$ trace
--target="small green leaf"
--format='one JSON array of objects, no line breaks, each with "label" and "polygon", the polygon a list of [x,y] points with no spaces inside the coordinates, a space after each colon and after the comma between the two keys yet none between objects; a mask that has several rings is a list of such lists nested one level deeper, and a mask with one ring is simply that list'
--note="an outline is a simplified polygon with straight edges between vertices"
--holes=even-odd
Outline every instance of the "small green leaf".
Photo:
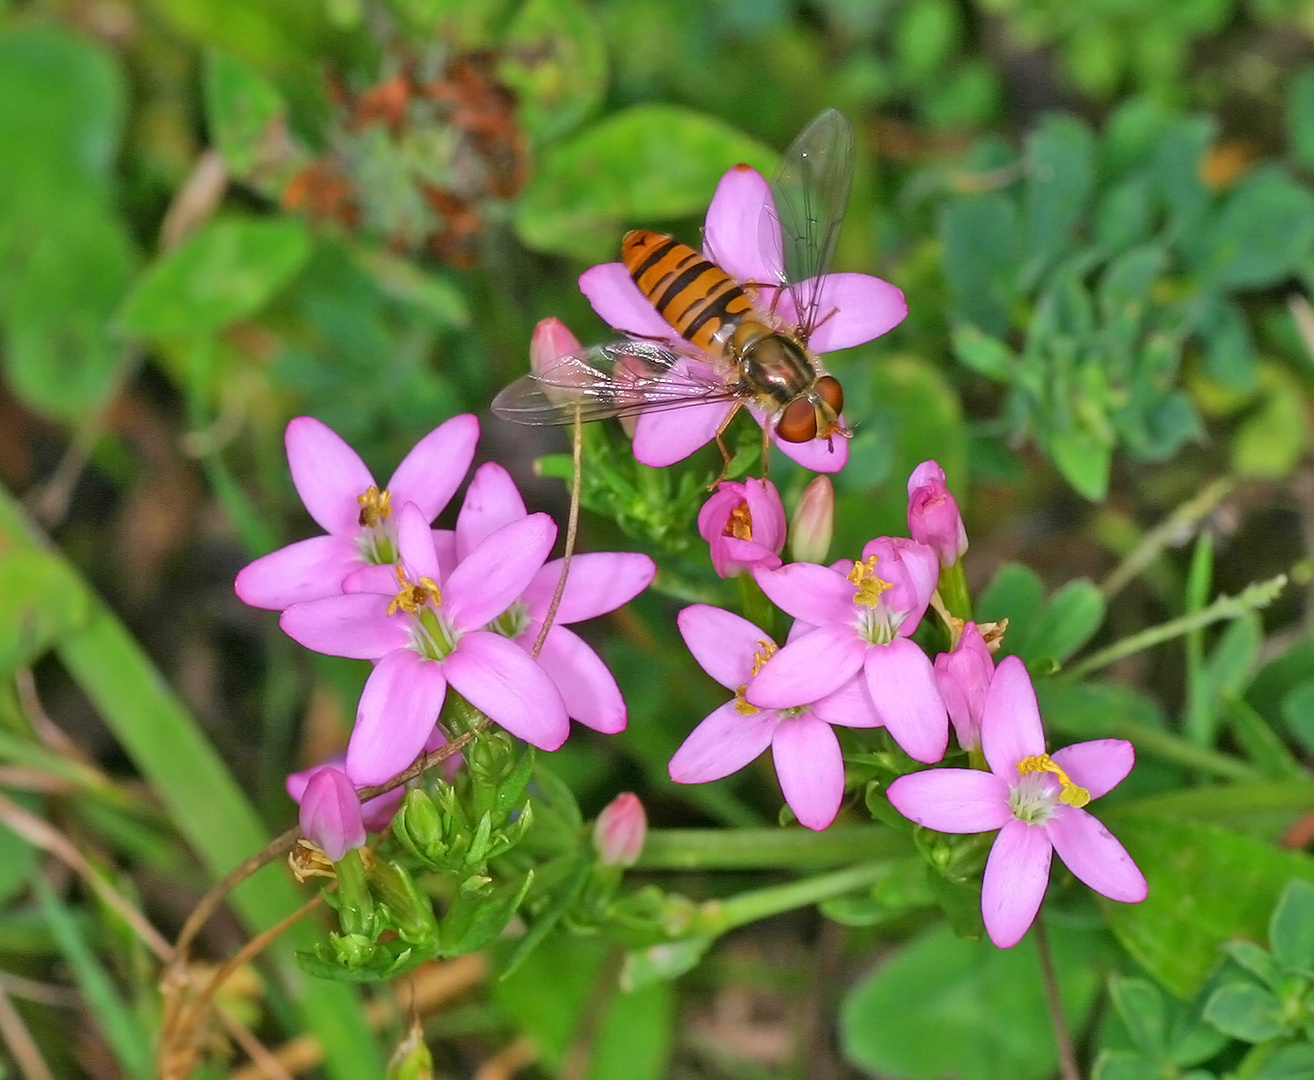
[{"label": "small green leaf", "polygon": [[1093,583],[1085,579],[1079,579],[1064,586],[1047,601],[1034,621],[1029,625],[1024,639],[1015,647],[1025,661],[1048,658],[1062,663],[1091,639],[1102,624],[1105,613],[1104,597]]},{"label": "small green leaf", "polygon": [[1307,752],[1314,752],[1314,677],[1296,684],[1285,696],[1282,700],[1281,708],[1283,717],[1292,733]]},{"label": "small green leaf", "polygon": [[1092,1075],[1092,1080],[1162,1080],[1164,1073],[1161,1063],[1153,1057],[1148,1057],[1133,1051],[1119,1051],[1103,1050],[1096,1061]]},{"label": "small green leaf", "polygon": [[1290,883],[1284,891],[1273,914],[1269,930],[1269,942],[1274,956],[1282,965],[1295,970],[1314,970],[1314,885],[1305,881],[1297,880]]},{"label": "small green leaf", "polygon": [[984,334],[974,326],[964,325],[954,331],[952,340],[955,356],[966,366],[984,376],[998,382],[1007,383],[1012,380],[1018,360],[1016,355],[1008,346],[998,339]]},{"label": "small green leaf", "polygon": [[1212,995],[1206,1005],[1203,1015],[1208,1022],[1232,1037],[1250,1043],[1260,1043],[1284,1033],[1285,1027],[1281,1018],[1282,1005],[1273,994],[1253,982],[1226,984]]},{"label": "small green leaf", "polygon": [[644,948],[633,950],[627,954],[621,977],[621,985],[628,990],[639,990],[654,984],[669,982],[695,968],[716,939],[711,936],[698,936],[661,943]]},{"label": "small green leaf", "polygon": [[0,550],[0,676],[9,679],[16,668],[30,664],[66,635],[85,626],[90,616],[90,597],[81,579],[64,561],[39,550]]},{"label": "small green leaf", "polygon": [[1150,1057],[1161,1057],[1167,1049],[1167,1005],[1161,992],[1155,985],[1144,979],[1115,976],[1110,979],[1109,990],[1115,1007],[1135,1046]]},{"label": "small green leaf", "polygon": [[1009,620],[1009,628],[1005,635],[1003,649],[1005,656],[1013,651],[1013,642],[1024,639],[1037,618],[1044,595],[1044,587],[1038,575],[1028,567],[1018,563],[1005,563],[998,571],[976,604],[980,621]]},{"label": "small green leaf", "polygon": [[1107,493],[1112,457],[1112,448],[1104,437],[1082,429],[1064,431],[1056,430],[1049,432],[1047,442],[1050,454],[1058,471],[1081,495],[1093,502],[1103,501]]},{"label": "small green leaf", "polygon": [[1025,198],[1027,221],[1026,251],[1028,260],[1023,274],[1024,288],[1036,284],[1067,249],[1092,193],[1095,177],[1095,141],[1088,127],[1074,117],[1058,116],[1046,120],[1028,140]]},{"label": "small green leaf", "polygon": [[576,0],[529,0],[519,10],[503,38],[498,75],[516,93],[519,124],[536,144],[545,145],[574,129],[601,101],[606,85],[607,63],[605,42],[593,12]]},{"label": "small green leaf", "polygon": [[277,119],[287,111],[281,95],[273,85],[243,62],[224,52],[210,49],[205,58],[204,89],[207,122],[211,139],[220,150],[231,173],[240,178],[249,177],[260,162],[263,145]]},{"label": "small green leaf", "polygon": [[160,339],[204,336],[258,312],[304,264],[312,250],[306,225],[291,217],[266,219],[225,218],[207,224],[179,247],[149,266],[124,303],[119,315],[119,326],[127,333]]},{"label": "small green leaf", "polygon": [[939,231],[943,252],[943,266],[953,299],[953,312],[958,322],[973,325],[990,337],[1002,337],[1010,327],[1009,312],[1016,292],[1018,264],[1022,255],[1015,203],[1002,193],[956,198],[941,209]]},{"label": "small green leaf", "polygon": [[1263,1060],[1262,1064],[1254,1072],[1246,1071],[1247,1080],[1305,1080],[1314,1075],[1314,1045],[1307,1042],[1300,1042],[1279,1047]]},{"label": "small green leaf", "polygon": [[1314,241],[1314,196],[1278,167],[1266,167],[1253,171],[1230,192],[1212,228],[1202,242],[1206,246],[1204,273],[1226,289],[1254,289],[1272,286],[1293,272],[1309,257]]},{"label": "small green leaf", "polygon": [[1234,962],[1257,978],[1270,989],[1276,989],[1282,977],[1281,970],[1271,952],[1252,942],[1241,940],[1225,943],[1224,949]]},{"label": "small green leaf", "polygon": [[1289,149],[1293,157],[1307,170],[1314,170],[1314,67],[1305,64],[1291,79],[1288,89],[1286,107],[1287,134]]},{"label": "small green leaf", "polygon": [[1259,408],[1244,421],[1233,437],[1231,457],[1234,470],[1240,477],[1271,480],[1285,478],[1291,474],[1303,458],[1310,444],[1310,430],[1303,390],[1290,375],[1270,367],[1265,370],[1265,397]]},{"label": "small green leaf", "polygon": [[938,75],[955,48],[962,33],[961,16],[955,6],[945,0],[924,0],[903,8],[894,22],[892,37],[893,53],[902,78],[912,83],[923,83]]},{"label": "small green leaf", "polygon": [[594,260],[616,254],[621,233],[631,226],[655,227],[670,220],[704,214],[723,171],[741,161],[769,173],[775,156],[770,150],[720,121],[680,106],[654,104],[634,106],[612,115],[567,140],[547,146],[531,180],[518,201],[514,225],[521,239],[532,248]]}]

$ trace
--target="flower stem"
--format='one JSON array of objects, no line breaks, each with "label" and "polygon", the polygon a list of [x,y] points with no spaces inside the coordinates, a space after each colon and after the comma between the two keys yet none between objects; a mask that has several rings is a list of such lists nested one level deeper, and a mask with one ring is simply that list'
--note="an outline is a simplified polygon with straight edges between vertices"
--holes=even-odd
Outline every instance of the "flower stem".
[{"label": "flower stem", "polygon": [[566,536],[560,574],[553,596],[530,654],[534,658],[538,657],[552,626],[564,593],[576,540],[581,496],[582,454],[582,428],[577,403],[573,432],[572,457],[572,484]]},{"label": "flower stem", "polygon": [[1081,1080],[1073,1043],[1063,1010],[1058,981],[1048,938],[1042,919],[1038,917],[1033,926],[1033,934],[1037,947],[1046,1001],[1053,1025],[1060,1064],[1060,1080]]},{"label": "flower stem", "polygon": [[971,601],[961,558],[951,566],[943,568],[940,573],[937,588],[945,609],[953,616],[968,622],[972,618]]},{"label": "flower stem", "polygon": [[1273,578],[1252,584],[1235,596],[1221,596],[1206,608],[1182,616],[1123,639],[1104,649],[1092,654],[1063,672],[1061,677],[1069,681],[1075,681],[1088,674],[1138,652],[1186,634],[1195,629],[1223,620],[1238,618],[1265,607],[1280,595],[1289,580],[1287,574],[1280,574]]},{"label": "flower stem", "polygon": [[650,870],[718,869],[722,870],[779,869],[807,870],[851,863],[856,859],[894,858],[913,853],[913,846],[906,836],[883,826],[834,826],[820,833],[796,829],[765,828],[757,829],[739,829],[649,830],[636,869]]},{"label": "flower stem", "polygon": [[787,883],[741,893],[724,900],[709,901],[701,905],[697,922],[697,932],[714,936],[758,920],[845,894],[879,882],[891,872],[894,860],[883,859]]}]

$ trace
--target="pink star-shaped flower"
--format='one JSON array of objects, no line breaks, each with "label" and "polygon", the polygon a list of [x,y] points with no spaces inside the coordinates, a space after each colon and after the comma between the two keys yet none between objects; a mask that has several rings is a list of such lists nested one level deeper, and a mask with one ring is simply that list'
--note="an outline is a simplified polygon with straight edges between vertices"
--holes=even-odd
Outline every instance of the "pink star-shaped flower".
[{"label": "pink star-shaped flower", "polygon": [[814,830],[824,829],[835,819],[844,793],[844,768],[840,746],[830,724],[861,727],[872,726],[873,721],[853,698],[851,685],[815,704],[802,696],[783,708],[760,708],[746,701],[758,672],[776,649],[774,641],[754,624],[732,613],[704,604],[684,608],[676,618],[683,638],[697,661],[712,678],[736,695],[705,718],[686,739],[668,764],[669,776],[678,783],[693,784],[720,779],[748,765],[770,745],[782,793],[800,823]]},{"label": "pink star-shaped flower", "polygon": [[930,769],[898,778],[887,788],[890,801],[907,819],[944,833],[973,833],[999,830],[986,864],[982,890],[982,915],[988,935],[998,947],[1009,948],[1020,942],[1037,914],[1048,883],[1051,854],[1055,851],[1074,876],[1096,891],[1120,902],[1140,902],[1148,895],[1145,878],[1121,844],[1082,805],[1108,792],[1125,778],[1134,764],[1134,747],[1123,739],[1102,739],[1075,744],[1048,755],[1034,690],[1025,665],[1012,655],[999,663],[987,696],[981,725],[982,747],[990,772],[968,769]]},{"label": "pink star-shaped flower", "polygon": [[750,478],[744,482],[722,481],[698,514],[698,530],[703,539],[708,542],[713,566],[718,575],[725,578],[759,567],[772,571],[781,565],[780,555],[786,539],[786,518],[779,492],[771,481]]},{"label": "pink star-shaped flower", "polygon": [[280,617],[280,626],[297,642],[318,652],[376,661],[361,698],[346,757],[346,773],[355,784],[380,784],[406,768],[423,748],[439,716],[449,684],[485,715],[517,736],[544,750],[557,750],[569,734],[569,722],[560,695],[548,675],[518,645],[485,628],[523,593],[542,567],[556,538],[556,526],[546,514],[534,514],[493,531],[443,576],[425,511],[409,502],[397,514],[399,561],[395,581],[387,591],[367,591],[378,582],[372,575],[358,591],[290,606]]},{"label": "pink star-shaped flower", "polygon": [[428,434],[407,454],[382,491],[356,452],[339,436],[316,418],[300,416],[289,422],[285,434],[288,462],[294,485],[306,509],[326,534],[297,542],[254,560],[238,573],[234,589],[241,600],[254,607],[281,611],[294,604],[340,593],[342,580],[364,565],[394,563],[397,549],[394,507],[414,502],[428,523],[438,516],[458,489],[472,461],[479,434],[478,418],[467,413],[451,418]]},{"label": "pink star-shaped flower", "polygon": [[906,538],[877,538],[863,547],[863,560],[829,567],[808,563],[793,563],[774,571],[754,571],[755,579],[772,602],[798,621],[788,642],[764,667],[747,691],[748,702],[768,709],[824,699],[861,674],[866,692],[854,696],[874,712],[866,726],[883,724],[908,755],[927,763],[941,760],[948,744],[948,717],[929,658],[910,638],[925,611],[938,579],[939,565],[933,550]]},{"label": "pink star-shaped flower", "polygon": [[[775,319],[796,326],[800,317],[791,292],[775,288],[783,275],[781,234],[771,191],[762,175],[747,165],[737,165],[723,175],[707,211],[704,230],[704,255],[751,290],[765,314],[774,307]],[[818,326],[814,327],[807,345],[816,354],[857,346],[885,334],[905,318],[908,306],[901,290],[882,280],[862,273],[828,273],[817,288],[804,282],[800,295],[817,295]],[[682,339],[636,286],[623,262],[596,265],[580,276],[580,288],[600,316],[613,327],[632,336],[661,341],[698,352]],[[711,440],[732,406],[722,400],[673,410],[650,411],[640,414],[633,441],[634,457],[644,464],[658,468],[680,461]],[[776,445],[795,461],[817,472],[837,472],[847,463],[848,447],[844,438],[816,439],[801,444],[775,439]],[[763,427],[774,419],[755,408],[748,410]]]}]

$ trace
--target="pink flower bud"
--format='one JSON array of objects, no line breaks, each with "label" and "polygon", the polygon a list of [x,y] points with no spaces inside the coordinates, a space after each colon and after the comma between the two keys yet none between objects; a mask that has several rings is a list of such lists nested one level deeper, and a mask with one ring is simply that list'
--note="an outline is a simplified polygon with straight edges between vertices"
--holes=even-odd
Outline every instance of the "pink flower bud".
[{"label": "pink flower bud", "polygon": [[960,746],[969,751],[979,750],[981,743],[981,720],[986,697],[994,674],[995,666],[992,654],[974,622],[966,622],[954,651],[937,655],[934,662],[936,680],[950,717]]},{"label": "pink flower bud", "polygon": [[755,569],[774,570],[782,565],[779,555],[784,546],[786,527],[784,508],[778,491],[770,481],[751,479],[742,482],[722,482],[700,511],[698,519],[699,533],[709,544],[712,561],[717,574],[724,578]]},{"label": "pink flower bud", "polygon": [[341,770],[332,766],[323,766],[311,777],[301,796],[300,825],[305,836],[322,849],[330,860],[336,862],[342,858],[348,850],[363,846],[366,840],[366,832],[355,787]]},{"label": "pink flower bud", "polygon": [[957,502],[945,484],[945,474],[934,460],[927,460],[914,470],[908,482],[909,505],[908,518],[911,537],[935,549],[941,567],[949,567],[955,564],[968,547],[968,540]]},{"label": "pink flower bud", "polygon": [[810,482],[803,492],[796,509],[790,534],[791,550],[794,560],[802,562],[824,563],[832,541],[833,533],[835,496],[833,486],[828,476],[820,475]]},{"label": "pink flower bud", "polygon": [[539,376],[552,367],[554,362],[565,355],[577,352],[581,349],[581,344],[560,319],[553,317],[541,319],[536,326],[531,338],[530,349],[531,370]]},{"label": "pink flower bud", "polygon": [[622,793],[603,809],[596,821],[593,837],[593,842],[603,864],[609,866],[630,867],[638,860],[646,837],[647,825],[646,813],[639,798],[631,793]]}]

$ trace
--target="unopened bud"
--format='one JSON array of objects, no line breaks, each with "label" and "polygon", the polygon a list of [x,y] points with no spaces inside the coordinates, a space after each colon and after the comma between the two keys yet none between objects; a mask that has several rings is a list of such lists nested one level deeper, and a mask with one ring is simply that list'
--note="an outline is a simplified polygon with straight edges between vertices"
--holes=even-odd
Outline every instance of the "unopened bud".
[{"label": "unopened bud", "polygon": [[300,826],[306,837],[323,850],[329,859],[336,863],[341,860],[347,851],[365,845],[366,833],[356,789],[344,772],[334,767],[326,767],[317,772],[308,782],[300,800]]},{"label": "unopened bud", "polygon": [[530,346],[530,361],[532,373],[539,375],[552,368],[557,360],[567,355],[578,352],[582,345],[561,320],[555,317],[549,317],[539,321],[532,334]]},{"label": "unopened bud", "polygon": [[384,1080],[434,1080],[434,1065],[431,1053],[424,1039],[423,1031],[418,1020],[414,1020],[409,1035],[397,1047],[388,1064]]},{"label": "unopened bud", "polygon": [[953,566],[968,548],[968,541],[958,504],[946,485],[944,472],[934,460],[927,460],[914,470],[908,482],[908,524],[912,538],[934,549],[942,567]]},{"label": "unopened bud", "polygon": [[790,549],[794,560],[801,562],[824,563],[832,541],[833,534],[835,497],[832,482],[827,476],[817,476],[805,489],[796,508],[790,532]]},{"label": "unopened bud", "polygon": [[593,842],[603,865],[629,867],[636,863],[642,850],[647,830],[647,820],[645,811],[639,798],[631,793],[621,793],[600,814],[595,824]]},{"label": "unopened bud", "polygon": [[966,622],[953,652],[937,654],[934,663],[936,681],[954,727],[959,745],[968,752],[979,750],[981,743],[981,723],[986,697],[994,672],[995,665],[990,650],[974,622]]},{"label": "unopened bud", "polygon": [[439,857],[445,847],[445,831],[442,816],[429,795],[421,789],[413,789],[407,793],[393,823],[393,833],[403,846],[422,858],[431,859]]}]

